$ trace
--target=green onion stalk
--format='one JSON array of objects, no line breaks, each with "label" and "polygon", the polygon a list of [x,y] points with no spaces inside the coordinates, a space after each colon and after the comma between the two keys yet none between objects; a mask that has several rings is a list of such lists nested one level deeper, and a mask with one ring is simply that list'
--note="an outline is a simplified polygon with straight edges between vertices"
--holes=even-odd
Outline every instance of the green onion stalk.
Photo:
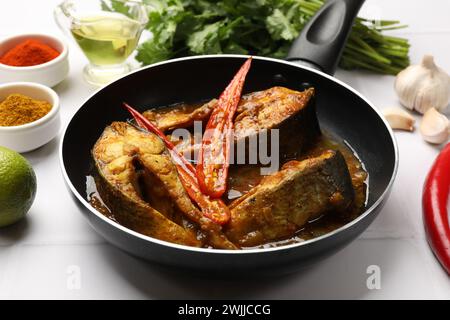
[{"label": "green onion stalk", "polygon": [[[390,74],[395,75],[410,64],[409,55],[409,43],[407,39],[383,34],[384,31],[400,29],[407,27],[396,20],[372,20],[357,17],[355,21],[346,46],[339,64],[343,69],[364,69],[384,74]],[[299,0],[300,8],[306,19],[311,18],[320,8],[324,2],[323,0]]]}]

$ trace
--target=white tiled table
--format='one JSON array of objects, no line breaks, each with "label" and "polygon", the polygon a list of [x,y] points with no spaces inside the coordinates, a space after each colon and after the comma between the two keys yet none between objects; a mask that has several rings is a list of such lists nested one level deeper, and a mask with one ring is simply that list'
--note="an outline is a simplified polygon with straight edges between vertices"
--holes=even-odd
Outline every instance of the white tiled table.
[{"label": "white tiled table", "polygon": [[[253,281],[210,281],[180,274],[168,273],[124,253],[107,243],[90,228],[72,201],[64,185],[59,166],[57,153],[60,137],[36,151],[25,155],[34,166],[38,179],[38,195],[27,219],[11,227],[0,230],[0,298],[120,298],[284,298],[288,299],[317,298],[366,298],[371,299],[388,298],[427,298],[450,299],[450,280],[437,263],[426,243],[422,226],[420,201],[423,181],[427,170],[440,149],[423,142],[418,132],[412,133],[396,133],[400,151],[400,163],[398,175],[390,199],[381,214],[365,233],[339,253],[300,273],[278,278]],[[418,1],[374,1],[367,2],[363,9],[368,14],[397,19],[411,26],[399,33],[411,39],[411,60],[416,63],[424,53],[432,53],[440,65],[450,72],[450,2],[445,0]],[[33,32],[38,31],[61,34],[53,22],[52,10],[59,0],[13,0],[0,10],[0,37],[19,32]],[[81,71],[86,59],[71,45],[71,70],[69,78],[55,88],[62,100],[62,118],[65,125],[81,104],[94,90],[82,81]],[[398,105],[393,89],[394,77],[376,75],[363,72],[348,72],[338,71],[337,76],[363,93],[380,108]],[[381,267],[381,289],[369,290],[366,285],[367,268],[370,264]],[[80,275],[80,282],[74,281],[74,275]]]}]

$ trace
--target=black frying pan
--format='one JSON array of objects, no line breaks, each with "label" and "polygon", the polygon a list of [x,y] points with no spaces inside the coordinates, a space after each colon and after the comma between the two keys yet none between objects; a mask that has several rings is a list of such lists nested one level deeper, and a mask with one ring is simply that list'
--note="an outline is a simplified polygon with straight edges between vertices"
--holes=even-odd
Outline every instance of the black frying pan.
[{"label": "black frying pan", "polygon": [[172,60],[152,65],[128,75],[99,90],[85,102],[71,120],[66,129],[60,151],[62,171],[68,187],[81,210],[95,230],[113,244],[134,255],[151,261],[170,266],[228,273],[232,270],[254,272],[268,270],[271,274],[283,268],[296,268],[333,253],[362,233],[378,214],[387,198],[396,174],[398,161],[397,148],[392,131],[379,113],[368,101],[352,88],[329,75],[334,72],[353,21],[363,1],[359,0],[330,0],[324,6],[305,28],[299,39],[295,43],[288,57],[291,62],[255,56],[245,87],[246,92],[266,89],[277,84],[299,90],[306,86],[315,86],[317,94],[317,112],[321,127],[347,141],[361,158],[369,174],[368,205],[364,213],[355,220],[336,230],[320,237],[304,242],[276,248],[237,251],[194,248],[165,242],[136,233],[106,218],[90,206],[86,199],[86,177],[90,168],[90,150],[106,126],[114,121],[129,119],[129,115],[120,105],[124,100],[143,110],[149,106],[164,106],[179,102],[194,102],[217,97],[247,57],[239,55],[198,56]]}]

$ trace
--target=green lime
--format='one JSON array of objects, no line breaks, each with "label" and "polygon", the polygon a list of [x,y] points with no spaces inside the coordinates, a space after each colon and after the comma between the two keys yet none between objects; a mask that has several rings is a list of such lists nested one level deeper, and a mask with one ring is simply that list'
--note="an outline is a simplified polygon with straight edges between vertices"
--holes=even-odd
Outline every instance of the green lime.
[{"label": "green lime", "polygon": [[26,159],[18,153],[9,149],[0,146],[0,227],[12,224],[24,217],[30,208],[34,200],[36,192],[36,177],[33,169]]}]

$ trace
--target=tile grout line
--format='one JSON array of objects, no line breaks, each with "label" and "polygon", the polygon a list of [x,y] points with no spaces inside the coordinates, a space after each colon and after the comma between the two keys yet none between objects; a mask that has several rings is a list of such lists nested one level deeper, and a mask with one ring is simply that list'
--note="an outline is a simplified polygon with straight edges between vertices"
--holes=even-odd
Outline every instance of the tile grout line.
[{"label": "tile grout line", "polygon": [[26,242],[20,243],[0,244],[0,248],[5,247],[11,247],[18,246],[22,247],[43,246],[87,246],[106,245],[104,244],[113,245],[106,241],[69,241],[65,242],[63,240],[62,242],[56,241],[38,241],[36,242]]},{"label": "tile grout line", "polygon": [[16,272],[16,268],[14,268],[15,263],[14,263],[16,255],[20,255],[21,250],[19,245],[12,245],[11,252],[9,252],[7,259],[5,270],[3,275],[0,279],[0,298],[5,299],[12,296],[13,285],[15,282]]}]

